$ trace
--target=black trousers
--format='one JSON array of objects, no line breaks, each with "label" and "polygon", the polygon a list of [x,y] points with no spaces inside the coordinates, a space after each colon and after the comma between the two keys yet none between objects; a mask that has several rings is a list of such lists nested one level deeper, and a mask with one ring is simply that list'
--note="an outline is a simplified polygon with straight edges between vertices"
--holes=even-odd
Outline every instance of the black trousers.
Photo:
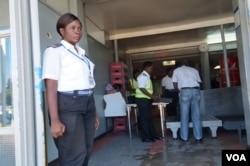
[{"label": "black trousers", "polygon": [[157,134],[157,133],[153,123],[152,110],[152,101],[150,99],[142,98],[136,98],[136,103],[138,107],[140,118],[139,117],[140,123],[139,121],[140,125],[141,136],[142,140],[145,139],[150,139],[158,135]]},{"label": "black trousers", "polygon": [[128,104],[133,104],[137,101],[135,101],[135,96],[128,96],[127,98]]},{"label": "black trousers", "polygon": [[167,98],[171,98],[172,100],[172,102],[168,104],[166,108],[167,108],[167,115],[170,116],[177,116],[177,109],[179,97],[178,92],[174,90],[165,90],[165,97]]},{"label": "black trousers", "polygon": [[95,127],[96,108],[95,107],[94,96],[82,96],[66,95],[58,94],[58,102],[59,116],[61,121],[65,126],[65,132],[62,137],[55,139],[54,140],[57,146],[59,156],[59,160],[60,166],[87,166],[92,150],[94,141]]}]

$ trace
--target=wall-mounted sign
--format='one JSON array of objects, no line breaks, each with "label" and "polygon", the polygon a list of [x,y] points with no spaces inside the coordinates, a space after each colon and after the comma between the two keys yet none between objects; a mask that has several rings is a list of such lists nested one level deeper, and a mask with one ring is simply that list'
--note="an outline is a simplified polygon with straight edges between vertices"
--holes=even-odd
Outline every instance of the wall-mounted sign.
[{"label": "wall-mounted sign", "polygon": [[158,53],[154,55],[156,58],[162,58],[172,56],[172,53],[170,52],[165,52],[161,53]]},{"label": "wall-mounted sign", "polygon": [[238,7],[234,10],[234,18],[235,26],[235,30],[237,30],[240,26],[240,15]]}]

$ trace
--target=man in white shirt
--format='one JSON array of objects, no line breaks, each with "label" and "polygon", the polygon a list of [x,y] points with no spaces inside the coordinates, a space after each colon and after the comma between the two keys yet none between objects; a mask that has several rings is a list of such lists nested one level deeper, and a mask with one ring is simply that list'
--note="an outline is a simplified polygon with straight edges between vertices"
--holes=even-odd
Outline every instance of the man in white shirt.
[{"label": "man in white shirt", "polygon": [[166,76],[164,77],[163,78],[161,82],[163,95],[164,97],[172,99],[172,102],[167,105],[167,116],[176,116],[177,114],[178,95],[178,93],[175,89],[173,85],[172,79],[173,71],[174,69],[171,67],[167,68],[166,69]]},{"label": "man in white shirt", "polygon": [[191,109],[191,114],[193,126],[193,133],[194,137],[197,142],[201,142],[202,140],[202,129],[200,117],[200,101],[201,97],[200,92],[200,86],[201,80],[198,71],[194,68],[188,66],[188,62],[187,61],[183,61],[180,63],[180,67],[174,70],[173,75],[172,81],[175,88],[180,94],[179,98],[180,110],[180,120],[181,124],[180,133],[180,140],[185,141],[189,140],[188,139],[189,121],[189,117],[190,107]]}]

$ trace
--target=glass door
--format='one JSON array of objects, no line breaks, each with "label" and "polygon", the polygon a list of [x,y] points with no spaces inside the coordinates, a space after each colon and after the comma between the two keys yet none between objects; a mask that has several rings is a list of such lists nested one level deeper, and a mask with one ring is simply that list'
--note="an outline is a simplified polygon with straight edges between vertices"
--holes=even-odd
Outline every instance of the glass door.
[{"label": "glass door", "polygon": [[13,114],[12,90],[11,73],[11,49],[10,32],[10,28],[9,5],[9,0],[0,0],[0,13],[1,17],[0,24],[0,147],[1,151],[0,156],[1,165],[15,166],[15,140],[13,120],[14,119]]},{"label": "glass door", "polygon": [[1,93],[0,102],[0,126],[1,128],[6,127],[10,127],[12,126],[13,118],[12,96],[11,74],[11,64],[10,45],[10,39],[7,35],[7,37],[0,37],[0,62],[1,66],[0,73],[0,95]]},{"label": "glass door", "polygon": [[14,166],[15,164],[15,142],[14,138],[13,117],[12,95],[11,73],[11,65],[10,44],[10,39],[7,35],[7,37],[0,37],[0,66],[1,64],[0,73],[0,126],[0,148],[3,153],[0,153],[0,158],[1,164],[5,165]]}]

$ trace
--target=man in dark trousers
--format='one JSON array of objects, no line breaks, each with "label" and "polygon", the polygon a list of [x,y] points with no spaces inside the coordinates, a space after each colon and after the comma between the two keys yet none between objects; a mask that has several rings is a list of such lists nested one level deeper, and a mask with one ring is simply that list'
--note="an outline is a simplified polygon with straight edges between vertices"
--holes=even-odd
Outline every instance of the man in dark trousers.
[{"label": "man in dark trousers", "polygon": [[150,78],[150,74],[152,74],[153,68],[152,62],[148,62],[148,61],[143,64],[143,71],[137,78],[138,87],[136,90],[136,96],[135,94],[136,99],[136,103],[138,107],[139,111],[140,119],[141,137],[143,142],[154,142],[156,139],[161,141],[162,137],[158,136],[155,128],[153,123],[152,112],[152,101],[156,101],[157,100],[157,96],[153,94],[153,89],[152,82]]},{"label": "man in dark trousers", "polygon": [[165,78],[164,76],[161,82],[162,87],[162,91],[164,95],[164,97],[172,99],[172,102],[167,105],[167,116],[177,116],[177,112],[178,98],[178,93],[175,89],[173,85],[172,79],[173,71],[174,69],[171,67],[169,67],[165,69],[166,74]]}]

